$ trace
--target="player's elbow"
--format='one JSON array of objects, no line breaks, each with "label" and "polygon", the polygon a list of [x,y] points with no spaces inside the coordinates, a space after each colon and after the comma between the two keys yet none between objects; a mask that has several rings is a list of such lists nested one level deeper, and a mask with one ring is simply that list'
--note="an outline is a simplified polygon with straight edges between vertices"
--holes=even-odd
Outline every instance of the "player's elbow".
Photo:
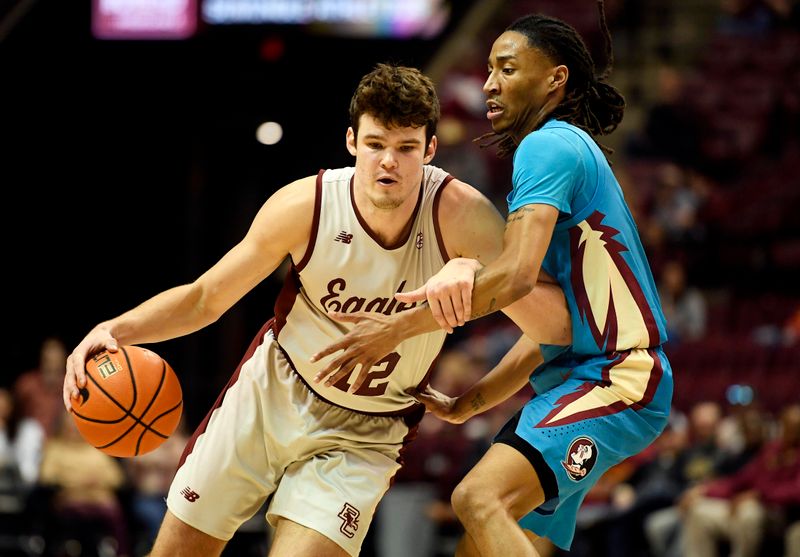
[{"label": "player's elbow", "polygon": [[214,291],[206,287],[201,282],[196,282],[191,285],[191,293],[189,297],[189,302],[192,308],[192,313],[199,327],[204,327],[217,321],[228,308],[222,303],[219,296],[215,295]]},{"label": "player's elbow", "polygon": [[527,296],[533,289],[536,282],[530,275],[517,272],[509,278],[509,289],[512,301],[515,301]]}]

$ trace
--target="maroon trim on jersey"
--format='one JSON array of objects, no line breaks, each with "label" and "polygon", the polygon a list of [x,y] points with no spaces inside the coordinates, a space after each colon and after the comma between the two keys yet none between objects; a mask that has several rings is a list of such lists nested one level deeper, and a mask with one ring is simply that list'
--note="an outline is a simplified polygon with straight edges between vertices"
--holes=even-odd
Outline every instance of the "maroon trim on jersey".
[{"label": "maroon trim on jersey", "polygon": [[322,179],[325,169],[321,169],[317,176],[315,188],[315,198],[313,218],[308,244],[305,252],[300,262],[296,264],[298,272],[302,270],[308,263],[314,250],[319,226],[321,210],[322,194]]},{"label": "maroon trim on jersey", "polygon": [[654,359],[654,366],[651,372],[647,387],[642,399],[632,405],[632,408],[637,411],[646,407],[651,402],[654,397],[663,375],[663,366],[661,359],[656,351],[652,349],[647,349],[648,353]]},{"label": "maroon trim on jersey", "polygon": [[621,400],[608,405],[572,414],[557,421],[550,421],[566,406],[591,392],[594,388],[611,385],[610,370],[619,365],[630,355],[631,351],[616,352],[611,356],[617,356],[602,369],[602,382],[587,381],[578,386],[573,392],[565,394],[557,400],[552,411],[541,420],[535,427],[545,428],[566,425],[602,416],[611,415],[630,408],[635,411],[643,410],[652,400],[663,375],[663,367],[660,359],[654,350],[648,349],[647,351],[654,360],[653,367],[649,373],[648,383],[642,398],[638,401],[629,404]]},{"label": "maroon trim on jersey", "polygon": [[429,384],[433,374],[433,372],[437,365],[441,354],[441,347],[436,356],[433,360],[421,382],[415,388],[420,391],[425,389],[425,387]]},{"label": "maroon trim on jersey", "polygon": [[[409,429],[407,433],[402,440],[402,445],[399,451],[396,461],[401,467],[406,463],[404,458],[408,445],[418,436],[419,425],[425,413],[425,407],[419,404],[420,408],[416,412],[407,414],[404,418],[405,423]],[[389,479],[390,488],[394,484],[396,473]]]},{"label": "maroon trim on jersey", "polygon": [[404,419],[418,410],[418,407],[425,407],[420,403],[413,403],[409,406],[403,409],[397,411],[383,412],[369,412],[355,409],[338,404],[331,401],[319,394],[305,379],[297,370],[287,352],[278,343],[278,347],[294,373],[305,385],[316,398],[329,405],[337,407],[357,414],[380,417],[403,417]]},{"label": "maroon trim on jersey", "polygon": [[418,199],[412,215],[407,225],[408,229],[407,233],[404,238],[399,239],[396,243],[389,245],[384,245],[376,234],[372,230],[362,216],[357,207],[354,195],[354,174],[351,178],[349,187],[351,203],[356,217],[362,228],[379,246],[386,250],[395,250],[404,247],[409,240],[413,227],[412,225],[415,220],[420,207],[423,194],[423,186],[421,183]]},{"label": "maroon trim on jersey", "polygon": [[442,258],[446,264],[450,259],[446,249],[440,227],[440,222],[438,217],[440,200],[444,188],[453,180],[453,176],[449,175],[448,174],[435,194],[433,204],[432,213],[433,223],[437,242]]},{"label": "maroon trim on jersey", "polygon": [[222,391],[219,395],[211,409],[197,428],[187,443],[178,463],[176,470],[182,467],[186,459],[192,452],[197,439],[201,434],[205,432],[213,412],[222,405],[226,392],[237,382],[244,363],[251,359],[257,349],[264,341],[265,336],[268,330],[271,330],[274,319],[271,319],[263,326],[251,343],[235,371]]},{"label": "maroon trim on jersey", "polygon": [[292,265],[285,276],[282,287],[275,302],[274,309],[274,325],[273,329],[276,340],[280,332],[285,325],[287,318],[290,313],[299,292],[301,282],[299,276],[299,272],[296,267]]}]

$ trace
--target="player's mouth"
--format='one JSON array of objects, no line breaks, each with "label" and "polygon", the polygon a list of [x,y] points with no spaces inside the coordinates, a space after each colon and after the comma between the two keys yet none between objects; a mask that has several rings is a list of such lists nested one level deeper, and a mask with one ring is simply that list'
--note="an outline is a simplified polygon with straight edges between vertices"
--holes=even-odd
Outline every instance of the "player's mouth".
[{"label": "player's mouth", "polygon": [[377,182],[382,185],[387,186],[391,186],[397,183],[397,180],[391,177],[387,176],[383,176],[383,177],[378,178]]},{"label": "player's mouth", "polygon": [[488,109],[486,116],[489,120],[493,120],[499,118],[502,114],[504,112],[504,108],[500,104],[492,100],[485,102]]}]

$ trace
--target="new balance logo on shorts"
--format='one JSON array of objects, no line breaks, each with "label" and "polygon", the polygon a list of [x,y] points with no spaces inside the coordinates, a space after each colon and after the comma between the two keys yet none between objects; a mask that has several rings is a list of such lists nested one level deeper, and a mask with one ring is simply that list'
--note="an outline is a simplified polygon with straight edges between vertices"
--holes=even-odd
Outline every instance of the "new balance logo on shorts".
[{"label": "new balance logo on shorts", "polygon": [[338,241],[346,244],[350,244],[351,243],[354,235],[345,231],[341,231],[335,238],[335,241]]},{"label": "new balance logo on shorts", "polygon": [[343,523],[340,527],[340,531],[349,538],[353,538],[358,528],[358,519],[360,515],[360,511],[349,503],[345,503],[341,511],[339,512],[338,517],[342,519]]},{"label": "new balance logo on shorts", "polygon": [[192,490],[187,486],[180,492],[188,502],[194,502],[200,498],[199,494]]}]

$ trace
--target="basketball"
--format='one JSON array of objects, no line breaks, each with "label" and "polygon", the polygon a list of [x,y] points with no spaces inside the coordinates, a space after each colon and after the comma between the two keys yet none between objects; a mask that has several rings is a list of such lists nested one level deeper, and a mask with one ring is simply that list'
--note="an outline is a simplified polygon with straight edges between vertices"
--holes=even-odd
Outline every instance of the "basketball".
[{"label": "basketball", "polygon": [[147,453],[157,448],[171,435],[178,425],[182,411],[182,390],[178,379],[170,365],[158,355],[150,350],[136,346],[120,346],[117,352],[102,351],[96,354],[85,363],[86,385],[72,401],[72,416],[81,434],[86,441],[106,454],[118,457],[131,457]]}]

